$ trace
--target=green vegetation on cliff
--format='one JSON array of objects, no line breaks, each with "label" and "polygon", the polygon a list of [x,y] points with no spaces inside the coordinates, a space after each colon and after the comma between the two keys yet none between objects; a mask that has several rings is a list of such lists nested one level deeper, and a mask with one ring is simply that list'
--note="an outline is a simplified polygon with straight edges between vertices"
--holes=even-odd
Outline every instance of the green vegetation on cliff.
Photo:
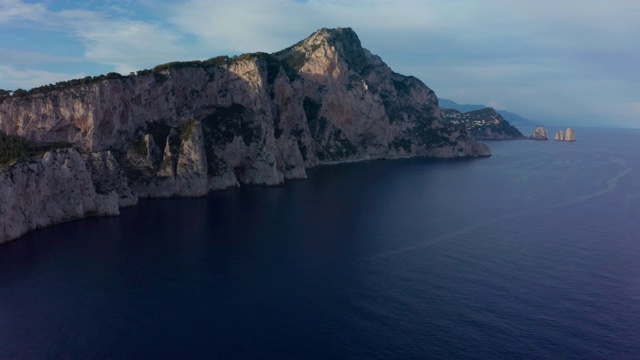
[{"label": "green vegetation on cliff", "polygon": [[4,167],[17,160],[42,154],[47,151],[52,150],[70,147],[72,145],[63,143],[45,144],[35,144],[22,137],[13,135],[7,135],[0,131],[0,168]]},{"label": "green vegetation on cliff", "polygon": [[506,120],[497,112],[492,108],[486,108],[462,113],[456,110],[450,109],[443,109],[442,112],[443,119],[446,123],[463,126],[469,130],[473,136],[479,139],[511,139],[524,138],[523,134]]},{"label": "green vegetation on cliff", "polygon": [[198,124],[198,120],[193,119],[183,124],[180,128],[180,136],[181,142],[184,142],[188,140]]},{"label": "green vegetation on cliff", "polygon": [[[205,69],[219,67],[224,67],[244,61],[258,60],[266,62],[267,68],[267,79],[269,84],[272,84],[282,69],[288,77],[291,82],[297,77],[297,68],[302,65],[295,64],[296,60],[288,59],[280,60],[271,54],[260,52],[242,54],[232,57],[226,56],[219,56],[205,60],[183,61],[177,61],[161,64],[156,66],[151,69],[144,69],[136,72],[132,72],[128,75],[122,75],[115,72],[111,72],[105,75],[93,76],[89,76],[79,79],[74,79],[36,87],[29,90],[17,89],[12,91],[8,90],[0,89],[0,103],[7,99],[16,98],[22,98],[32,95],[49,93],[50,92],[94,84],[106,80],[126,79],[138,76],[154,75],[156,83],[162,83],[168,80],[170,71],[192,68]],[[304,61],[304,55],[303,58],[298,60]]]}]

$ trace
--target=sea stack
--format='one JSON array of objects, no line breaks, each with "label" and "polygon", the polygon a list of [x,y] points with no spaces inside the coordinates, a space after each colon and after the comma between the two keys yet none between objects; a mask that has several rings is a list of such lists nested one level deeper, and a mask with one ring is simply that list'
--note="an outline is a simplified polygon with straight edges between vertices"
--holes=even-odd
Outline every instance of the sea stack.
[{"label": "sea stack", "polygon": [[575,134],[572,128],[567,128],[566,132],[565,141],[572,141],[570,142],[576,141]]},{"label": "sea stack", "polygon": [[565,139],[565,135],[563,131],[561,130],[556,133],[554,140],[559,141],[564,141]]},{"label": "sea stack", "polygon": [[537,127],[532,137],[533,139],[538,140],[548,140],[548,138],[546,130],[545,131],[544,127]]}]

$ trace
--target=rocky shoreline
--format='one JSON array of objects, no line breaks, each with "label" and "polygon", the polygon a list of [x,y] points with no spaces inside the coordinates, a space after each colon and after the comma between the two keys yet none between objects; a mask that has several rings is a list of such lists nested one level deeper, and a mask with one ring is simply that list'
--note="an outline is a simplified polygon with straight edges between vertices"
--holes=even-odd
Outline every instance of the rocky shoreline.
[{"label": "rocky shoreline", "polygon": [[64,221],[92,215],[116,215],[121,207],[135,205],[139,197],[205,196],[210,191],[248,185],[279,185],[288,180],[307,178],[306,169],[321,165],[364,160],[419,157],[458,158],[490,156],[489,148],[477,141],[466,128],[443,122],[435,93],[416,78],[395,73],[379,58],[362,47],[356,34],[350,28],[320,29],[303,41],[274,54],[254,53],[231,58],[220,57],[204,61],[165,64],[127,76],[113,75],[62,84],[0,99],[0,130],[9,135],[22,137],[36,144],[52,142],[70,144],[71,148],[47,152],[41,157],[20,160],[0,170],[0,193],[4,201],[0,208],[0,242],[12,240],[28,231]]}]

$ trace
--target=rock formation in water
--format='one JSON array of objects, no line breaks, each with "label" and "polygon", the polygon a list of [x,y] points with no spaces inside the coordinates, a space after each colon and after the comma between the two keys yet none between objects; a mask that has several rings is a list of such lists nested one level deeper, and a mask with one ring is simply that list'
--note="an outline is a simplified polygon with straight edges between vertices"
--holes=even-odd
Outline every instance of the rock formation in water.
[{"label": "rock formation in water", "polygon": [[575,134],[572,128],[567,128],[566,133],[561,130],[556,134],[555,139],[555,140],[560,141],[565,141],[572,142],[576,140],[575,135]]},{"label": "rock formation in water", "polygon": [[534,132],[532,139],[539,140],[548,140],[548,138],[546,130],[545,131],[544,127],[538,127]]},{"label": "rock formation in water", "polygon": [[575,134],[572,128],[567,128],[565,137],[565,141],[576,141]]},{"label": "rock formation in water", "polygon": [[[379,58],[362,47],[356,34],[349,28],[320,30],[293,46],[274,54],[258,53],[199,61],[168,63],[127,76],[113,74],[56,84],[0,97],[0,130],[7,134],[22,136],[36,143],[63,142],[77,148],[54,152],[9,166],[1,171],[3,198],[0,242],[14,238],[31,229],[91,214],[116,214],[118,206],[134,205],[139,197],[199,196],[213,190],[248,184],[277,185],[288,179],[305,179],[307,168],[327,163],[358,160],[423,156],[445,158],[490,156],[488,148],[479,143],[464,127],[443,123],[435,93],[416,78],[395,73]],[[25,195],[33,187],[43,189],[43,193]]]},{"label": "rock formation in water", "polygon": [[486,108],[479,110],[471,111],[463,113],[453,109],[442,109],[443,122],[463,126],[470,131],[472,135],[478,139],[489,140],[521,139],[525,138],[521,132],[513,126],[492,108]]}]

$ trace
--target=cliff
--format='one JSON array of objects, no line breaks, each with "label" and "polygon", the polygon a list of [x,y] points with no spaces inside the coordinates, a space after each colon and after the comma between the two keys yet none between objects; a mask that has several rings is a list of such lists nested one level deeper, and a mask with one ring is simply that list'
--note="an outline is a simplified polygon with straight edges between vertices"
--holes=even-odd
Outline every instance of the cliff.
[{"label": "cliff", "polygon": [[[137,199],[128,189],[125,183],[119,183],[120,175],[114,162],[110,164],[110,153],[95,154],[85,159],[74,148],[48,152],[41,156],[19,161],[3,169],[0,173],[0,243],[16,238],[31,230],[40,228],[53,224],[92,215],[119,215],[119,207],[137,204]],[[92,174],[108,173],[108,183],[103,179],[93,178]]]},{"label": "cliff", "polygon": [[[164,64],[127,77],[116,74],[66,82],[0,99],[0,130],[7,134],[21,136],[35,143],[63,142],[71,144],[85,155],[78,160],[71,149],[67,155],[77,160],[75,169],[89,169],[90,176],[70,175],[66,182],[46,182],[52,191],[67,193],[82,179],[88,198],[92,198],[89,181],[98,195],[108,196],[112,204],[117,192],[119,207],[135,203],[137,197],[200,196],[212,190],[248,184],[275,185],[290,179],[306,179],[306,169],[317,165],[345,161],[423,156],[447,158],[489,156],[489,150],[462,127],[443,122],[435,93],[417,78],[396,74],[378,57],[364,49],[353,29],[320,29],[294,46],[273,54],[259,53],[197,61]],[[16,195],[13,201],[18,208],[33,207],[23,219],[12,213],[2,217],[2,229],[13,226],[5,220],[14,219],[20,229],[41,227],[46,222],[33,220],[42,217],[43,206],[56,206],[58,198],[42,198],[42,206],[36,206]],[[7,173],[24,172],[23,165],[2,170],[2,187],[10,193],[22,194],[27,183],[13,181]],[[52,214],[49,224],[93,213],[116,213],[87,206],[71,214]],[[43,164],[32,176],[47,178],[47,167]],[[22,231],[6,232],[0,242],[16,236]]]},{"label": "cliff", "polygon": [[468,129],[473,136],[478,139],[491,140],[521,139],[525,138],[521,132],[506,120],[496,111],[492,108],[483,108],[485,109],[476,110],[463,113],[453,109],[442,109],[442,116],[445,123],[460,125]]},{"label": "cliff", "polygon": [[565,139],[565,135],[563,131],[561,130],[557,132],[554,138],[554,140],[559,141],[564,141]]}]

